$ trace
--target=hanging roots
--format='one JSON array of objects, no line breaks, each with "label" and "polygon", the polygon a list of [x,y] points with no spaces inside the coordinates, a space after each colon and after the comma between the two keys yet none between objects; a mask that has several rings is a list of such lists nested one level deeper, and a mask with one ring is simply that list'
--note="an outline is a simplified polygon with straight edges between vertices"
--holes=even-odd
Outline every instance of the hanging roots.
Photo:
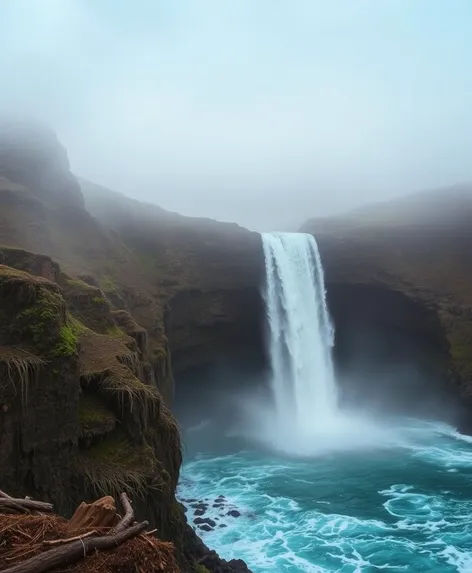
[{"label": "hanging roots", "polygon": [[0,364],[4,364],[6,368],[8,381],[15,389],[16,393],[19,385],[23,407],[26,407],[28,395],[28,389],[31,379],[37,376],[40,369],[46,362],[39,357],[18,348],[12,348],[0,347]]}]

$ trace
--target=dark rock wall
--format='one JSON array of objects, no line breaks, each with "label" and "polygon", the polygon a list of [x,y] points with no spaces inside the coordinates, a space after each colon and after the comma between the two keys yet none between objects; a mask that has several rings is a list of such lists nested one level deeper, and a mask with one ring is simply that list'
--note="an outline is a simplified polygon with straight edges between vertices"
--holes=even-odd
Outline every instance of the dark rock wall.
[{"label": "dark rock wall", "polygon": [[251,232],[235,224],[188,217],[168,212],[154,205],[143,204],[101,187],[81,181],[87,207],[100,221],[116,231],[124,242],[137,257],[158,289],[160,299],[165,305],[165,328],[171,352],[174,373],[178,374],[187,370],[239,358],[243,360],[262,355],[264,351],[262,328],[263,324],[263,305],[260,290],[264,276],[264,265],[261,238],[258,233]]},{"label": "dark rock wall", "polygon": [[335,363],[345,403],[372,407],[380,411],[408,413],[414,415],[453,416],[455,409],[448,381],[450,364],[449,345],[443,329],[434,308],[428,308],[419,301],[413,300],[400,291],[391,290],[378,285],[360,284],[352,285],[327,282],[328,302],[336,333],[334,353]]}]

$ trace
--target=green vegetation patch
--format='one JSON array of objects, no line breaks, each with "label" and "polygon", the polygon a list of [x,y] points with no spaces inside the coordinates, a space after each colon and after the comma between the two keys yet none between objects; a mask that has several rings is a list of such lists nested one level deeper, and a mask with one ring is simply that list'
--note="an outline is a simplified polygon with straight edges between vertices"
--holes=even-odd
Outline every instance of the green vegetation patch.
[{"label": "green vegetation patch", "polygon": [[94,394],[87,393],[81,395],[79,402],[79,420],[81,428],[81,433],[83,437],[87,437],[106,434],[110,432],[115,428],[116,420],[114,413],[110,411],[102,400]]},{"label": "green vegetation patch", "polygon": [[150,446],[132,444],[122,428],[117,428],[95,446],[82,452],[80,458],[80,469],[92,488],[100,495],[117,495],[123,491],[127,491],[144,498],[148,489],[159,487],[159,478],[158,473],[159,463],[153,450]]},{"label": "green vegetation patch", "polygon": [[[56,286],[49,282],[41,284],[36,277],[26,275],[27,281],[18,280],[16,285],[11,282],[12,277],[23,279],[23,273],[18,276],[19,270],[9,274],[8,299],[7,304],[11,304],[9,311],[10,332],[17,338],[24,341],[40,351],[43,355],[55,357],[72,355],[76,352],[77,342],[77,335],[72,324],[67,319],[65,302]],[[0,286],[5,286],[5,281]],[[16,305],[13,299],[16,298]]]},{"label": "green vegetation patch", "polygon": [[83,292],[84,294],[97,292],[98,288],[88,284],[81,279],[69,277],[68,275],[63,274],[63,278],[62,285],[65,288],[69,288],[78,292]]},{"label": "green vegetation patch", "polygon": [[78,339],[77,334],[71,324],[61,326],[59,333],[59,340],[53,349],[52,354],[55,356],[69,356],[75,353],[77,349],[77,343]]},{"label": "green vegetation patch", "polygon": [[115,283],[112,278],[108,275],[105,275],[100,279],[99,284],[101,289],[105,291],[110,291],[110,292],[118,290],[117,289],[117,287]]},{"label": "green vegetation patch", "polygon": [[90,331],[90,329],[83,324],[80,320],[68,313],[67,318],[69,323],[73,329],[76,335],[79,337],[86,333]]},{"label": "green vegetation patch", "polygon": [[116,325],[113,325],[108,328],[106,333],[110,336],[128,339],[129,337],[127,334]]}]

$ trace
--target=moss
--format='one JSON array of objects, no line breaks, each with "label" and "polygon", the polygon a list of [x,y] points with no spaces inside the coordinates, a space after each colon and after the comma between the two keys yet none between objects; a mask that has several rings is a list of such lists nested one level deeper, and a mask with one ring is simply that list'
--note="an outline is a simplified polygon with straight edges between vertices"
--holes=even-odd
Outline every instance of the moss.
[{"label": "moss", "polygon": [[72,355],[76,352],[77,344],[77,335],[73,323],[68,320],[66,312],[66,304],[55,284],[13,269],[9,268],[8,272],[3,272],[0,278],[0,286],[9,287],[3,293],[8,296],[10,332],[14,338],[18,338],[34,347],[44,355],[55,357]]},{"label": "moss", "polygon": [[84,334],[88,332],[89,330],[80,320],[70,314],[68,314],[68,321],[71,325],[76,335],[79,337]]},{"label": "moss", "polygon": [[76,352],[77,344],[77,334],[72,323],[67,320],[65,301],[57,290],[46,288],[37,288],[31,296],[30,303],[15,316],[11,327],[12,331],[39,350],[43,354],[55,357],[72,355]]},{"label": "moss", "polygon": [[59,342],[55,345],[52,352],[53,356],[57,357],[62,356],[69,356],[75,353],[77,348],[77,342],[78,340],[77,335],[72,326],[68,324],[61,327],[59,333],[60,338]]},{"label": "moss", "polygon": [[129,469],[141,469],[144,471],[152,471],[156,464],[155,456],[151,449],[144,446],[133,446],[129,441],[123,429],[119,428],[112,433],[108,438],[102,441],[95,447],[90,450],[87,455],[92,459],[102,462],[112,464],[118,464]]},{"label": "moss", "polygon": [[61,315],[61,306],[60,301],[56,295],[48,291],[43,291],[36,300],[35,304],[24,310],[18,317],[19,320],[26,323],[26,327],[29,329],[32,342],[38,347],[44,345],[45,342],[57,328],[58,321]]},{"label": "moss", "polygon": [[109,434],[95,446],[82,452],[79,462],[79,468],[88,482],[99,494],[108,495],[117,495],[122,491],[127,491],[144,498],[148,489],[159,489],[161,485],[158,473],[159,463],[153,450],[149,445],[132,444],[122,428],[118,428]]},{"label": "moss", "polygon": [[79,404],[79,421],[81,428],[82,436],[90,436],[94,435],[105,434],[111,431],[115,428],[116,418],[115,416],[100,399],[99,397],[93,394],[84,394],[80,397]]},{"label": "moss", "polygon": [[97,296],[92,298],[92,303],[96,305],[99,305],[106,304],[106,301],[103,297],[99,297]]},{"label": "moss", "polygon": [[84,291],[85,293],[90,292],[92,293],[97,291],[97,288],[93,286],[86,283],[80,279],[68,277],[67,275],[64,275],[64,286],[69,287],[78,291]]},{"label": "moss", "polygon": [[108,275],[104,275],[100,280],[99,283],[101,289],[105,291],[113,291],[117,290],[117,287],[112,278]]},{"label": "moss", "polygon": [[121,330],[117,325],[112,325],[114,326],[110,326],[107,330],[107,334],[111,336],[117,337],[128,338],[128,335]]},{"label": "moss", "polygon": [[194,572],[197,573],[210,573],[210,572],[204,565],[200,564],[196,564],[194,567]]}]

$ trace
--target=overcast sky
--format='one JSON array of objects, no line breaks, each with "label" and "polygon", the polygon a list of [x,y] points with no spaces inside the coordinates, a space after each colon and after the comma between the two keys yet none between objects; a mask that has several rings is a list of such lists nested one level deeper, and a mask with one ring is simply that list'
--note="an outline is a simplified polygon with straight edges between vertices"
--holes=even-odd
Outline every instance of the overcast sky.
[{"label": "overcast sky", "polygon": [[185,214],[210,216],[262,229],[296,227],[309,216],[332,213],[368,201],[420,189],[472,180],[472,0],[0,0],[0,111],[28,112],[52,125],[68,149],[73,170],[84,177],[127,194]]}]

